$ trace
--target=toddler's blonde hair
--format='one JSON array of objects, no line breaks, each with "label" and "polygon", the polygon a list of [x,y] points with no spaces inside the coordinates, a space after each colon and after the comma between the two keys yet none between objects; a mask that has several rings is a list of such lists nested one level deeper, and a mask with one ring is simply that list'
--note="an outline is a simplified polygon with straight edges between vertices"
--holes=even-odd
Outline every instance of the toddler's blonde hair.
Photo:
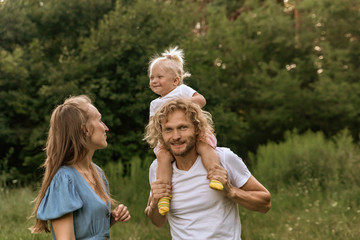
[{"label": "toddler's blonde hair", "polygon": [[151,76],[154,65],[159,63],[164,70],[172,72],[175,76],[179,77],[179,85],[183,84],[183,79],[192,75],[188,72],[184,72],[184,54],[182,49],[179,49],[176,45],[174,48],[170,48],[164,51],[161,55],[162,56],[157,55],[151,58],[150,62],[149,63],[148,73],[149,77]]}]

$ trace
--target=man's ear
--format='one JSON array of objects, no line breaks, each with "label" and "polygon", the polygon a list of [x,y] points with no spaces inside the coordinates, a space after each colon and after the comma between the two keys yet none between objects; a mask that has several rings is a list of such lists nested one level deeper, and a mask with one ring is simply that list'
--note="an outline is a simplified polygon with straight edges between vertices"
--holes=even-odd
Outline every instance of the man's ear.
[{"label": "man's ear", "polygon": [[195,130],[195,139],[198,140],[200,135],[200,131],[197,127]]}]

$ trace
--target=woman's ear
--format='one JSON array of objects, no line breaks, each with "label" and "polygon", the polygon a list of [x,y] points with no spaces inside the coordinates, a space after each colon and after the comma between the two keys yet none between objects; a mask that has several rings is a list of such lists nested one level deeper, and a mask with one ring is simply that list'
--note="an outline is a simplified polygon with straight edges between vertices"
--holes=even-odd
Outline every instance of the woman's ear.
[{"label": "woman's ear", "polygon": [[91,136],[91,133],[88,126],[85,124],[83,125],[82,126],[82,130],[86,135],[87,137]]}]

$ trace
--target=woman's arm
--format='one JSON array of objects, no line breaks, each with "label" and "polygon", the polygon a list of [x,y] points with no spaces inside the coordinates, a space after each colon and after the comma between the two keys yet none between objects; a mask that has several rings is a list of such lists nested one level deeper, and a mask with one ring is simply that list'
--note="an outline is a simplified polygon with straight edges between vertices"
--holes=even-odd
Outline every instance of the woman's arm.
[{"label": "woman's arm", "polygon": [[71,212],[57,219],[55,219],[51,220],[51,222],[55,236],[57,240],[75,240],[75,236],[73,218],[73,213]]}]

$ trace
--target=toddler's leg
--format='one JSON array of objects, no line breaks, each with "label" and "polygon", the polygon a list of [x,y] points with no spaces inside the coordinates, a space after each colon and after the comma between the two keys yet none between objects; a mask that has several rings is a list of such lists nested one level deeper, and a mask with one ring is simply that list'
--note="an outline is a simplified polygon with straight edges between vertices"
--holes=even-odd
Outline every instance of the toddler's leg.
[{"label": "toddler's leg", "polygon": [[[156,154],[158,163],[157,168],[157,174],[156,172],[157,179],[160,179],[167,183],[171,184],[172,172],[172,167],[171,163],[173,159],[173,158],[172,154],[168,151],[164,149],[160,149]],[[170,204],[171,196],[169,197],[164,197],[160,199],[159,198],[158,207],[159,212],[161,215],[165,215],[169,212],[170,208]]]},{"label": "toddler's leg", "polygon": [[[203,164],[207,171],[208,171],[216,165],[220,165],[220,161],[215,149],[208,144],[204,142],[200,141],[198,141],[196,147],[196,149],[199,155],[201,155],[202,160]],[[212,189],[221,191],[222,189],[223,191],[223,184],[217,180],[213,179],[210,179],[210,181],[209,185]]]}]

